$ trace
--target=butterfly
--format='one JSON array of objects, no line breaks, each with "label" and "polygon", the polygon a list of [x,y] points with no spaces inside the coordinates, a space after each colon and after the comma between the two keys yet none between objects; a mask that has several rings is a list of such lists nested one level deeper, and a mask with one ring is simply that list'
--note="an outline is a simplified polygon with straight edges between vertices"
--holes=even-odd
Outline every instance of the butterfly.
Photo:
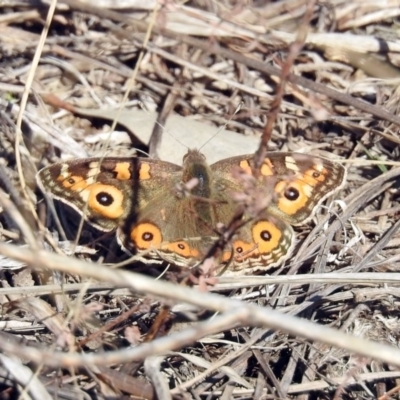
[{"label": "butterfly", "polygon": [[261,210],[254,216],[245,211],[242,217],[243,222],[230,241],[216,256],[216,264],[225,266],[230,274],[247,274],[260,270],[266,270],[282,263],[290,257],[294,246],[294,232],[292,227],[302,224],[311,218],[320,204],[328,197],[344,186],[347,171],[342,165],[324,158],[297,153],[273,152],[267,153],[259,170],[258,177],[254,177],[254,154],[228,158],[209,165],[204,155],[199,150],[189,150],[184,157],[182,166],[158,160],[145,158],[119,158],[113,157],[80,159],[53,164],[38,172],[38,182],[44,192],[72,207],[90,224],[101,231],[116,232],[117,240],[124,250],[135,255],[143,262],[168,262],[185,267],[192,266],[202,260],[210,247],[229,224],[238,209],[237,199],[243,191],[244,178],[251,179],[259,197],[264,193],[267,200]]}]

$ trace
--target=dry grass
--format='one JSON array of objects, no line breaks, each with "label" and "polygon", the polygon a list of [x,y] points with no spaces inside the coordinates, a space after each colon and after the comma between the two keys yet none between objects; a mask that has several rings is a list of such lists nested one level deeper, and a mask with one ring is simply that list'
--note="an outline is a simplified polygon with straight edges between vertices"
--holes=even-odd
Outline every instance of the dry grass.
[{"label": "dry grass", "polygon": [[[129,10],[117,1],[85,3],[69,0],[48,6],[7,0],[0,6],[0,141],[1,269],[0,398],[64,399],[77,398],[310,399],[400,399],[399,300],[399,174],[399,71],[400,43],[398,27],[399,1],[339,0],[315,4],[304,0],[267,2],[215,2],[200,0],[186,3],[131,0]],[[186,147],[201,146],[222,126],[226,129],[205,145],[204,153],[220,158],[255,150],[262,136],[270,150],[297,151],[331,157],[348,165],[348,182],[331,208],[338,218],[330,218],[324,208],[313,222],[297,230],[298,242],[294,257],[270,275],[191,281],[172,269],[157,281],[158,269],[148,267],[143,275],[133,269],[114,268],[126,259],[112,239],[84,226],[78,246],[72,245],[80,228],[77,214],[58,209],[66,238],[48,215],[35,181],[36,170],[61,158],[135,154],[137,148],[179,163]],[[154,118],[155,111],[168,131],[152,135],[145,121]],[[170,116],[172,111],[184,118]]]}]

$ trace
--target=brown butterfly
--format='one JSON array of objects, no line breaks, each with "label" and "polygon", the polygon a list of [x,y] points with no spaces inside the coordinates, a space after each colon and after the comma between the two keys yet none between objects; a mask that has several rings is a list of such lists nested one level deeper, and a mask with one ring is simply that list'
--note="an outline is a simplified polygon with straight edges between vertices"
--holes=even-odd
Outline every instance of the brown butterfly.
[{"label": "brown butterfly", "polygon": [[[243,192],[241,180],[232,172],[241,168],[243,174],[251,175],[255,155],[247,155],[230,158],[208,165],[203,154],[196,150],[189,150],[184,158],[182,167],[171,163],[145,158],[88,158],[54,164],[41,170],[38,174],[38,180],[43,190],[75,209],[88,222],[101,231],[116,231],[118,241],[125,250],[136,255],[143,261],[167,261],[179,266],[191,266],[202,259],[209,247],[218,237],[221,226],[227,226],[238,208],[233,194]],[[299,225],[308,220],[322,201],[345,185],[346,169],[339,164],[323,158],[294,153],[273,152],[267,154],[260,170],[260,177],[255,180],[256,188],[265,189],[271,199],[263,212],[245,224],[236,232],[231,244],[219,256],[219,264],[228,263],[228,271],[232,273],[250,273],[257,270],[266,270],[281,263],[291,255],[294,242],[294,233],[291,225]]]}]

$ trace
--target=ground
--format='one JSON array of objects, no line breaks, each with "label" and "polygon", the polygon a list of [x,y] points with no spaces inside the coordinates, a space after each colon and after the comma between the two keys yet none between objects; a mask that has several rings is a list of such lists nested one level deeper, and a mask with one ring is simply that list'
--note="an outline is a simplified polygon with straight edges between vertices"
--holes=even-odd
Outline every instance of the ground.
[{"label": "ground", "polygon": [[[340,399],[398,398],[400,367],[398,306],[399,256],[399,140],[398,91],[400,41],[398,28],[400,9],[398,1],[270,1],[227,2],[191,1],[183,4],[170,1],[97,2],[68,0],[50,4],[8,0],[0,6],[0,228],[1,310],[0,398],[107,398]],[[202,271],[172,268],[163,273],[159,264],[134,262],[120,249],[114,233],[124,220],[96,228],[80,221],[86,205],[69,209],[61,202],[45,202],[43,192],[55,190],[36,181],[36,172],[55,163],[99,156],[94,162],[78,163],[72,175],[61,169],[74,186],[82,164],[98,170],[106,157],[149,157],[180,165],[188,148],[200,148],[210,163],[245,154],[276,151],[290,153],[283,159],[286,167],[294,152],[304,154],[300,166],[321,156],[347,168],[347,178],[305,223],[296,226],[294,252],[286,261],[254,276],[242,274],[214,276],[213,261],[207,260]],[[250,163],[242,181],[243,192],[235,194],[248,216],[264,203]],[[234,243],[238,225],[233,222],[226,229],[211,255]],[[164,185],[173,168],[156,162],[158,185]],[[143,160],[139,171],[144,180],[152,171]],[[188,187],[169,187],[184,198]],[[112,172],[126,177],[124,163]],[[260,174],[269,175],[271,165],[265,162]],[[103,206],[110,200],[102,191]],[[267,208],[277,200],[271,196]]]}]

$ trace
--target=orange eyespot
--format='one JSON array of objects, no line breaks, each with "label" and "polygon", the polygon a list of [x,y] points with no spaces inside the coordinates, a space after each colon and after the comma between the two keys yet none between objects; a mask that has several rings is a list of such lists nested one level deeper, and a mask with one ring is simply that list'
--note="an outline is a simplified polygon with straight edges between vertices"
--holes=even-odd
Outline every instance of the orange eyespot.
[{"label": "orange eyespot", "polygon": [[286,189],[284,193],[284,197],[288,200],[292,202],[296,201],[299,198],[300,194],[297,188],[290,185],[286,188]]},{"label": "orange eyespot", "polygon": [[257,246],[259,253],[270,253],[279,246],[282,235],[282,233],[275,224],[269,221],[260,221],[253,226],[252,231],[253,239]]},{"label": "orange eyespot", "polygon": [[278,195],[278,206],[279,210],[289,215],[293,215],[306,205],[308,201],[312,194],[313,189],[311,186],[300,180],[295,180],[289,183],[282,181],[277,183],[275,187],[275,191]]},{"label": "orange eyespot", "polygon": [[99,183],[95,183],[87,189],[89,193],[88,200],[88,205],[90,209],[108,218],[113,219],[117,219],[124,214],[124,209],[123,204],[124,196],[122,192],[114,186],[106,185]]},{"label": "orange eyespot", "polygon": [[170,251],[186,258],[198,258],[199,256],[199,251],[196,249],[192,248],[189,244],[184,241],[179,241],[170,243],[167,244],[162,246],[162,250]]},{"label": "orange eyespot", "polygon": [[314,187],[315,186],[319,183],[324,182],[326,178],[327,172],[326,168],[322,168],[322,172],[315,169],[310,169],[306,171],[303,177],[305,183],[306,183]]},{"label": "orange eyespot", "polygon": [[133,243],[135,247],[141,250],[147,250],[151,248],[159,248],[163,240],[162,235],[160,229],[156,225],[149,223],[143,223],[136,225],[133,229],[130,234],[130,238]]},{"label": "orange eyespot", "polygon": [[[244,241],[240,240],[235,240],[232,245],[233,247],[233,260],[240,262],[254,255],[259,253],[256,243],[248,243]],[[230,260],[232,256],[232,251],[224,251],[221,258],[221,262],[226,262]]]},{"label": "orange eyespot", "polygon": [[[236,262],[241,262],[249,258],[261,255],[267,255],[279,248],[282,235],[282,233],[275,224],[269,221],[259,221],[252,228],[252,234],[253,242],[249,243],[241,240],[235,240],[232,245],[234,253],[233,257]],[[221,258],[221,262],[226,262],[230,260],[232,255],[232,251],[225,251]]]},{"label": "orange eyespot", "polygon": [[60,174],[57,178],[58,181],[60,181],[63,187],[75,191],[79,191],[85,189],[87,186],[87,184],[83,177],[79,176],[74,176],[70,175],[66,178],[61,175]]},{"label": "orange eyespot", "polygon": [[161,231],[156,225],[147,222],[136,225],[131,231],[130,238],[136,248],[140,250],[158,249],[176,254],[186,258],[199,258],[199,250],[192,248],[186,241],[179,241],[163,244],[163,239]]}]

